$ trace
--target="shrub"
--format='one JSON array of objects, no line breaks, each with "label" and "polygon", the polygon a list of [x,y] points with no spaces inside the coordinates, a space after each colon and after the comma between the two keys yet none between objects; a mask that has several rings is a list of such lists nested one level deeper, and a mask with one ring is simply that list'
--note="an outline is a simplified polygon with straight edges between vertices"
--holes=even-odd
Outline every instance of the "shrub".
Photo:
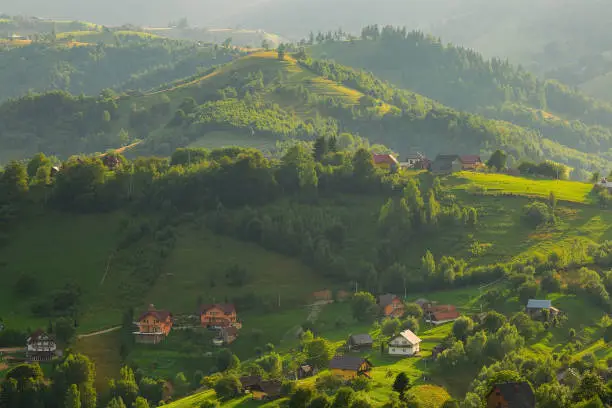
[{"label": "shrub", "polygon": [[524,214],[523,217],[527,223],[534,227],[537,227],[541,225],[554,222],[554,216],[548,206],[541,202],[535,201],[531,203],[526,205],[523,209]]}]

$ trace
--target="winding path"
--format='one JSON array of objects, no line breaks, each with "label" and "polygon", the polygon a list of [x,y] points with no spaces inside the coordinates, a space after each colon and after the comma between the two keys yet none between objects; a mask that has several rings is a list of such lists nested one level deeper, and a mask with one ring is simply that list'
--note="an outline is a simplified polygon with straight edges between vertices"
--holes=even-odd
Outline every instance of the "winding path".
[{"label": "winding path", "polygon": [[115,326],[110,328],[98,331],[85,334],[81,334],[76,337],[79,339],[86,338],[101,335],[119,330],[120,328],[121,330],[121,326]]}]

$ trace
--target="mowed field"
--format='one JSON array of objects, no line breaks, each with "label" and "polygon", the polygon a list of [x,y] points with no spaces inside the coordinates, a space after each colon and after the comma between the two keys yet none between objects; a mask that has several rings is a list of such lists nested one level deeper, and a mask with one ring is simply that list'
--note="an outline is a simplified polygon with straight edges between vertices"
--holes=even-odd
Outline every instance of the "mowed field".
[{"label": "mowed field", "polygon": [[579,203],[587,203],[591,201],[589,196],[593,188],[593,184],[573,181],[559,180],[532,179],[501,174],[472,172],[459,172],[448,178],[455,184],[454,189],[459,190],[469,190],[475,187],[482,189],[484,194],[513,194],[530,197],[545,198],[549,196],[550,192],[554,192],[558,200]]}]

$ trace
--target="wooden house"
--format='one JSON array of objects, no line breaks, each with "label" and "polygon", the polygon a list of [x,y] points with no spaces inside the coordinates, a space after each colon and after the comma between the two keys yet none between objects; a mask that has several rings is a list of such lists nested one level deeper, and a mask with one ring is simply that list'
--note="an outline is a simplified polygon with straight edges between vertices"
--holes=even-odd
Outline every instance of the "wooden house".
[{"label": "wooden house", "polygon": [[169,311],[157,310],[154,305],[151,304],[145,312],[140,315],[135,323],[137,327],[137,331],[133,332],[136,343],[157,344],[164,340],[169,334],[173,325],[172,315]]},{"label": "wooden house", "polygon": [[42,362],[51,360],[56,355],[57,349],[57,345],[55,340],[53,337],[42,330],[37,330],[28,337],[26,341],[26,360],[31,361]]},{"label": "wooden house", "polygon": [[479,168],[484,166],[480,156],[476,155],[462,155],[459,159],[461,163],[462,169],[463,170],[475,170]]},{"label": "wooden house", "polygon": [[368,334],[358,334],[356,335],[351,335],[347,342],[347,346],[350,351],[358,351],[371,349],[373,345],[373,341],[372,337]]},{"label": "wooden house", "polygon": [[237,320],[237,315],[235,307],[233,304],[213,304],[209,305],[205,305],[201,306],[200,317],[202,327],[215,328],[219,328],[232,326],[236,327],[240,326]]},{"label": "wooden house", "polygon": [[405,313],[405,308],[404,304],[401,299],[397,296],[393,294],[385,294],[378,297],[378,303],[383,315],[387,317],[402,317]]},{"label": "wooden house", "polygon": [[511,382],[507,383],[494,384],[492,388],[486,396],[486,408],[534,408],[536,404],[535,396],[532,388],[528,382]]},{"label": "wooden house", "polygon": [[366,359],[355,356],[346,356],[336,355],[330,362],[329,366],[332,373],[334,375],[348,381],[362,375],[369,378],[369,372],[373,365]]},{"label": "wooden house", "polygon": [[417,335],[410,330],[405,330],[398,335],[394,337],[389,341],[388,346],[388,354],[396,356],[412,356],[418,354],[420,351],[420,344],[422,341]]},{"label": "wooden house", "polygon": [[405,161],[400,163],[400,167],[410,169],[420,170],[424,169],[428,169],[431,163],[431,162],[426,156],[421,153],[416,153],[407,155]]},{"label": "wooden house", "polygon": [[399,169],[400,165],[397,159],[393,155],[389,154],[373,154],[373,162],[375,167],[378,168],[390,171],[395,171]]}]

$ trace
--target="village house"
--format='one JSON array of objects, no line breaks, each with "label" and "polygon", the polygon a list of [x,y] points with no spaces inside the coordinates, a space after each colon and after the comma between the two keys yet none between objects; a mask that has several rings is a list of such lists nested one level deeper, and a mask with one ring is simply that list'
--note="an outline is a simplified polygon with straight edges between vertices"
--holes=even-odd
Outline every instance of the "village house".
[{"label": "village house", "polygon": [[382,313],[385,317],[402,317],[405,312],[405,307],[403,301],[397,296],[393,294],[386,294],[378,297],[378,304],[381,309]]},{"label": "village house", "polygon": [[254,400],[262,401],[266,400],[268,401],[280,398],[282,383],[276,380],[264,380],[258,376],[247,376],[239,378],[244,393],[250,393]]},{"label": "village house", "polygon": [[420,170],[423,169],[428,169],[431,163],[431,161],[424,155],[420,153],[413,153],[415,154],[410,154],[406,156],[406,161],[400,163],[400,167],[403,168]]},{"label": "village house", "polygon": [[266,381],[261,381],[254,385],[250,387],[249,391],[250,391],[252,395],[254,400],[263,401],[269,401],[274,400],[280,398],[281,394],[282,382],[275,380],[268,380]]},{"label": "village house", "polygon": [[545,300],[529,299],[526,307],[525,312],[532,318],[539,318],[543,317],[543,310],[548,310],[550,316],[557,316],[560,312],[559,310],[552,306],[552,302],[549,300]]},{"label": "village house", "polygon": [[398,161],[393,155],[389,154],[373,154],[373,158],[374,166],[378,168],[390,171],[396,171],[400,166]]},{"label": "village house", "polygon": [[484,165],[482,161],[480,156],[476,155],[462,155],[459,159],[461,163],[462,167],[462,170],[475,170],[483,166]]},{"label": "village house", "polygon": [[240,328],[240,324],[237,320],[237,315],[235,307],[233,304],[212,304],[210,305],[202,305],[200,314],[201,326],[209,328],[219,328],[232,326]]},{"label": "village house", "polygon": [[373,341],[372,337],[368,334],[359,334],[355,335],[351,335],[348,340],[347,344],[349,351],[359,351],[364,350],[371,349],[373,345]]},{"label": "village house", "polygon": [[437,174],[450,174],[454,172],[462,171],[462,166],[459,155],[453,154],[449,155],[445,155],[439,154],[431,164],[430,169],[432,173]]},{"label": "village house", "polygon": [[526,382],[512,382],[506,383],[495,384],[487,395],[486,398],[486,408],[534,408],[536,405],[535,396],[532,387]]},{"label": "village house", "polygon": [[318,370],[316,368],[309,364],[299,365],[297,372],[297,379],[302,379],[311,377],[317,374]]},{"label": "village house", "polygon": [[233,343],[238,337],[238,333],[239,331],[237,327],[231,326],[226,327],[222,327],[219,329],[218,336],[213,340],[213,344],[217,346],[228,345]]},{"label": "village house", "polygon": [[157,310],[152,303],[145,312],[140,315],[135,323],[137,327],[137,331],[133,332],[136,343],[153,344],[157,344],[164,340],[169,334],[173,325],[172,315],[169,311]]},{"label": "village house", "polygon": [[602,178],[600,182],[596,185],[599,187],[603,189],[607,189],[609,193],[611,193],[612,195],[612,181],[610,181],[606,178]]},{"label": "village house", "polygon": [[39,362],[50,361],[56,355],[57,349],[57,345],[53,337],[42,330],[37,330],[28,337],[26,341],[26,360],[31,361]]},{"label": "village house", "polygon": [[388,351],[389,355],[398,356],[412,356],[418,354],[420,351],[420,343],[423,341],[410,330],[404,330],[398,335],[394,337],[389,341],[388,346]]},{"label": "village house", "polygon": [[327,290],[323,290],[315,292],[314,291],[312,295],[315,301],[322,302],[322,301],[329,302],[333,300],[333,295],[331,290],[325,289]]},{"label": "village house", "polygon": [[440,305],[426,304],[424,308],[424,313],[425,321],[434,325],[438,325],[457,320],[460,316],[460,313],[456,309],[455,305]]},{"label": "village house", "polygon": [[362,375],[369,378],[369,372],[373,365],[366,359],[355,356],[346,356],[336,355],[330,362],[329,366],[332,373],[334,375],[348,381]]}]

